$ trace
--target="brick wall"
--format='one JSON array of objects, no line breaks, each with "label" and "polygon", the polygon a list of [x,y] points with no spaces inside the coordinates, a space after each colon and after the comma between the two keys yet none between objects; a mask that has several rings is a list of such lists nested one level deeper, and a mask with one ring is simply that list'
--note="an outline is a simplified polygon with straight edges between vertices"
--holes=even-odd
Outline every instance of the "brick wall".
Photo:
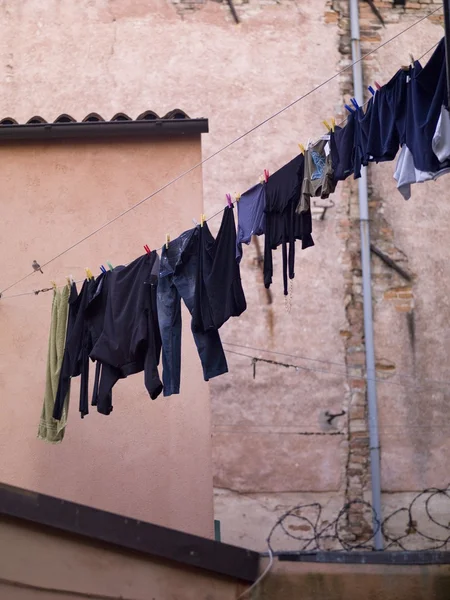
[{"label": "brick wall", "polygon": [[[345,347],[348,380],[346,397],[348,448],[345,497],[349,500],[363,500],[370,488],[369,442],[365,370],[365,360],[360,241],[359,211],[357,186],[353,180],[344,182],[338,224],[344,244],[343,259],[346,268],[345,279],[345,300],[347,327],[341,331]],[[397,312],[412,314],[414,308],[414,276],[411,272],[406,254],[396,246],[394,230],[384,215],[385,199],[372,184],[371,170],[378,166],[369,166],[368,175],[371,243],[400,269],[396,269],[381,259],[372,257],[372,291],[374,299],[382,298],[392,303]],[[406,1],[405,7],[393,6],[392,2],[375,0],[375,5],[378,9],[387,29],[401,22],[405,28],[419,18],[428,14],[436,5],[442,5],[442,0],[421,0],[417,2]],[[349,0],[329,0],[324,22],[331,24],[336,23],[339,30],[339,47],[341,54],[340,69],[351,63],[351,49],[349,7]],[[360,2],[361,51],[363,55],[377,47],[383,40],[381,33],[384,27],[367,2]],[[393,74],[395,70],[380,63],[376,53],[363,61],[363,71],[366,84],[372,86],[374,81]],[[370,515],[364,514],[362,505],[355,505],[349,513],[349,534],[358,537],[370,530]],[[352,72],[350,68],[341,78],[342,101],[348,103],[352,93]],[[391,363],[377,360],[377,378],[395,374],[395,368]],[[443,16],[439,13],[428,18],[430,22],[442,24]]]}]

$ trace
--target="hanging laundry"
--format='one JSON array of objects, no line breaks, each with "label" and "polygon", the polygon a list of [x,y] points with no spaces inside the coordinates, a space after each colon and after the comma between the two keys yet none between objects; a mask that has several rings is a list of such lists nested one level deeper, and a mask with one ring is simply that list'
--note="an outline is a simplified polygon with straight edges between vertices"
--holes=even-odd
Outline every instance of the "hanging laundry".
[{"label": "hanging laundry", "polygon": [[[97,393],[95,399],[98,413],[108,415],[113,410],[111,392],[118,380],[143,371],[145,376],[145,386],[151,398],[156,399],[162,390],[162,385],[158,372],[158,367],[161,349],[161,340],[157,323],[156,306],[157,273],[159,265],[159,259],[155,251],[138,258],[125,267],[117,267],[103,280],[101,294],[106,294],[106,301],[99,301],[98,306],[104,306],[104,317],[102,330],[90,353],[90,358],[102,364],[98,372]],[[88,323],[92,328],[92,320],[96,318],[95,310],[91,308]]]},{"label": "hanging laundry", "polygon": [[69,400],[69,391],[66,392],[62,408],[62,416],[60,421],[53,419],[53,413],[61,369],[63,363],[66,334],[68,325],[69,299],[70,289],[68,285],[61,290],[54,289],[53,296],[47,361],[46,380],[44,399],[38,430],[38,438],[51,443],[59,443],[63,439],[66,425]]},{"label": "hanging laundry", "polygon": [[242,260],[242,243],[249,244],[253,235],[261,235],[265,233],[265,188],[265,184],[257,184],[243,194],[237,203],[238,221],[238,225],[236,247],[236,259],[238,263]]},{"label": "hanging laundry", "polygon": [[407,145],[403,145],[398,159],[396,169],[394,174],[394,178],[397,182],[398,191],[401,193],[405,200],[409,200],[411,196],[411,185],[415,183],[421,183],[426,181],[435,180],[446,173],[450,173],[450,161],[448,160],[440,164],[439,168],[436,172],[422,171],[415,168],[413,156]]},{"label": "hanging laundry", "polygon": [[347,117],[347,124],[343,128],[336,126],[335,131],[330,133],[330,150],[333,173],[333,177],[335,182],[343,181],[354,173],[354,156],[355,120],[354,112]]},{"label": "hanging laundry", "polygon": [[[181,363],[181,332],[182,328],[181,309],[181,298],[192,315],[194,309],[200,241],[200,226],[185,232],[162,248],[157,295],[157,310],[162,343],[162,354],[164,397],[180,393]],[[215,328],[205,332],[193,331],[193,335],[201,362],[205,381],[228,372],[228,367],[219,334]]]},{"label": "hanging laundry", "polygon": [[209,330],[218,329],[231,317],[238,317],[245,311],[247,306],[241,280],[239,265],[236,260],[235,254],[236,248],[236,231],[233,206],[224,208],[222,222],[216,240],[212,235],[206,222],[198,229],[199,239],[199,252],[196,285],[192,317],[192,329],[196,332],[204,332]]},{"label": "hanging laundry", "polygon": [[80,411],[82,416],[87,413],[84,408],[86,403],[85,399],[87,395],[89,368],[89,355],[88,351],[89,343],[89,333],[85,317],[85,310],[96,286],[95,279],[88,280],[86,279],[83,284],[81,289],[79,295],[71,294],[69,301],[69,319],[73,324],[68,332],[64,353],[63,364],[61,370],[57,394],[53,413],[53,417],[58,420],[62,420],[64,403],[67,394],[70,389],[70,381],[72,377],[76,377],[81,375],[80,388]]},{"label": "hanging laundry", "polygon": [[442,106],[432,143],[432,147],[433,151],[441,163],[450,158],[450,117],[449,110],[444,106]]},{"label": "hanging laundry", "polygon": [[304,176],[302,185],[300,201],[297,207],[297,213],[304,212],[310,209],[312,197],[319,197],[325,200],[335,190],[336,184],[333,175],[333,168],[329,142],[330,137],[329,135],[322,138],[315,143],[309,145],[304,154]]},{"label": "hanging laundry", "polygon": [[264,287],[269,288],[272,283],[273,273],[273,266],[272,251],[280,245],[282,246],[283,278],[283,287],[284,295],[288,295],[288,278],[293,279],[295,275],[294,271],[295,259],[295,240],[302,240],[302,249],[315,245],[312,238],[312,226],[311,211],[307,210],[298,214],[296,210],[299,201],[304,172],[304,156],[300,154],[283,167],[270,176],[266,184],[266,222],[264,264]]},{"label": "hanging laundry", "polygon": [[[394,160],[400,147],[405,141],[406,113],[405,109],[406,105],[407,83],[410,77],[411,70],[399,69],[391,79],[377,91],[372,101],[370,127],[365,154],[365,164],[370,161],[378,162]],[[420,63],[416,62],[415,69],[420,69]]]},{"label": "hanging laundry", "polygon": [[415,68],[411,70],[411,76],[407,86],[406,126],[405,143],[413,156],[414,166],[417,170],[437,173],[440,169],[439,160],[432,149],[432,141],[435,134],[442,106],[447,104],[447,94],[445,48],[445,41],[443,38],[427,63],[421,68]]}]

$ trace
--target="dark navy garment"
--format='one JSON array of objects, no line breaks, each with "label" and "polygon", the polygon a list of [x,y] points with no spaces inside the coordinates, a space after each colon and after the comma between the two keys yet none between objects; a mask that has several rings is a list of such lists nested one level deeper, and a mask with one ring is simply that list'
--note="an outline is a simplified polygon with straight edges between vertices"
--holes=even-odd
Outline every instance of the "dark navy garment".
[{"label": "dark navy garment", "polygon": [[265,184],[257,184],[242,195],[240,199],[237,203],[238,221],[238,226],[236,246],[236,259],[238,263],[242,260],[242,243],[249,244],[251,240],[252,235],[262,235],[265,231]]},{"label": "dark navy garment", "polygon": [[415,168],[421,171],[437,172],[440,167],[438,159],[432,150],[432,141],[439,118],[442,105],[447,105],[447,94],[445,48],[445,42],[443,38],[426,65],[421,68],[411,70],[411,78],[407,86],[407,109],[405,142],[413,156]]},{"label": "dark navy garment", "polygon": [[295,275],[294,271],[295,261],[295,240],[302,240],[302,249],[315,245],[312,238],[312,222],[310,209],[296,214],[296,209],[299,202],[304,173],[304,156],[300,154],[280,169],[270,176],[266,184],[266,221],[264,261],[264,283],[266,288],[270,287],[273,276],[273,266],[272,251],[280,245],[282,246],[283,278],[284,295],[288,295],[288,278],[293,279]]},{"label": "dark navy garment", "polygon": [[91,358],[101,363],[101,373],[98,385],[97,408],[98,412],[108,415],[112,411],[111,390],[118,380],[143,371],[146,389],[153,400],[162,392],[162,385],[158,372],[158,366],[161,348],[161,343],[156,312],[156,290],[158,280],[153,268],[159,260],[155,251],[138,258],[127,266],[114,269],[110,274],[108,280],[103,282],[103,293],[107,293],[103,327],[102,331],[90,354]]},{"label": "dark navy garment", "polygon": [[330,150],[332,158],[333,175],[335,182],[342,181],[354,173],[354,148],[355,126],[355,114],[351,113],[347,119],[347,124],[343,128],[336,126],[335,131],[330,133]]},{"label": "dark navy garment", "polygon": [[[199,233],[200,226],[187,231],[171,242],[168,249],[164,246],[162,250],[157,295],[158,318],[162,341],[162,353],[164,396],[180,393],[181,364],[181,335],[182,331],[181,308],[181,297],[192,316],[195,300],[200,238]],[[228,372],[226,359],[217,329],[211,329],[206,332],[192,332],[201,362],[205,381]]]},{"label": "dark navy garment", "polygon": [[355,116],[354,121],[355,125],[354,136],[354,179],[361,177],[361,166],[367,166],[368,160],[367,149],[372,117],[373,99],[372,97],[369,101],[365,113],[362,107],[355,111]]},{"label": "dark navy garment", "polygon": [[68,312],[73,311],[73,323],[70,334],[66,336],[66,343],[63,361],[53,415],[55,419],[60,420],[62,415],[62,411],[67,391],[70,389],[70,378],[81,375],[80,388],[80,410],[82,418],[86,413],[85,409],[87,402],[89,370],[89,333],[85,317],[85,310],[92,295],[95,285],[94,279],[90,280],[85,280],[81,289],[80,293],[74,301]]},{"label": "dark navy garment", "polygon": [[203,332],[212,329],[218,329],[231,317],[240,316],[246,309],[246,302],[241,281],[239,265],[235,259],[236,241],[236,232],[233,207],[225,207],[221,225],[215,240],[206,223],[198,229],[199,241],[199,250],[196,285],[192,318],[192,331]]},{"label": "dark navy garment", "polygon": [[[377,162],[394,160],[401,145],[404,141],[406,130],[406,108],[407,80],[410,72],[400,69],[375,95],[372,101],[372,114],[366,148],[365,165],[369,161]],[[416,62],[416,68],[420,69],[420,64]]]}]

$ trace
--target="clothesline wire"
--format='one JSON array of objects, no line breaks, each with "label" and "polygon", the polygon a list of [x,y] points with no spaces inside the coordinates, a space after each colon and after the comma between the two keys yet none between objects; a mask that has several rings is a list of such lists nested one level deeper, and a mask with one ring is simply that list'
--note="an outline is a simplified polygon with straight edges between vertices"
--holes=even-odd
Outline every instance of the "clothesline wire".
[{"label": "clothesline wire", "polygon": [[[59,253],[45,262],[41,264],[41,268],[45,267],[98,233],[140,206],[181,179],[247,136],[255,131],[290,108],[316,91],[320,89],[363,60],[416,26],[443,8],[444,7],[440,6],[428,13],[404,29],[362,56],[357,60],[344,67],[340,70],[301,96],[291,102],[236,138],[177,176],[138,202],[123,211]],[[1,294],[14,287],[32,275],[35,271],[33,270],[5,288],[1,290]]]},{"label": "clothesline wire", "polygon": [[[52,287],[37,290],[10,295],[4,296],[0,292],[0,297],[7,298],[15,298],[30,295],[36,295],[50,291],[55,288]],[[206,219],[206,223],[207,222],[213,219],[217,216],[223,213],[226,207],[224,207]],[[437,42],[421,56],[418,60],[420,61],[424,56],[430,52],[436,47],[439,42]],[[348,117],[346,117],[336,124],[337,126],[341,126],[347,121]],[[360,106],[363,108],[370,102],[370,98]],[[76,280],[75,283],[82,283],[83,279],[81,280]],[[66,284],[62,284],[64,285],[57,286],[57,288],[65,287]],[[163,248],[160,247],[155,250],[159,251]],[[4,288],[7,290],[14,286],[10,286],[10,288]],[[41,266],[45,266],[48,262],[47,263]],[[235,204],[235,202],[232,203]]]},{"label": "clothesline wire", "polygon": [[[347,368],[353,368],[342,362],[332,361],[328,360],[302,356],[279,351],[271,350],[264,348],[259,348],[251,346],[222,341],[223,344],[226,345],[258,352],[272,354],[306,361],[315,362],[327,365],[332,365]],[[450,386],[450,381],[446,380],[421,379],[422,382],[432,383],[437,385]],[[400,371],[390,376],[391,379],[395,377],[402,379],[410,379],[414,380],[416,379],[413,375],[408,375]]]},{"label": "clothesline wire", "polygon": [[226,354],[233,354],[242,357],[248,358],[252,360],[253,368],[256,369],[256,364],[260,362],[276,366],[281,366],[285,368],[292,368],[298,371],[305,371],[310,372],[323,373],[334,376],[341,377],[351,380],[358,380],[373,381],[384,384],[404,388],[411,388],[418,392],[423,391],[427,391],[434,389],[430,386],[424,387],[417,387],[417,385],[408,385],[404,383],[399,383],[375,377],[375,378],[368,377],[367,375],[353,375],[346,373],[341,373],[318,368],[307,367],[295,364],[287,363],[266,359],[235,351],[225,349]]}]

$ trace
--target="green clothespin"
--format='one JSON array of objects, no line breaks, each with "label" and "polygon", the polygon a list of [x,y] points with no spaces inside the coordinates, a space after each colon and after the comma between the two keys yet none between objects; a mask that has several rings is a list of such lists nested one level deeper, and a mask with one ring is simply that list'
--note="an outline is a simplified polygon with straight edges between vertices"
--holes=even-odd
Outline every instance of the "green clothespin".
[{"label": "green clothespin", "polygon": [[110,263],[112,262],[106,261],[108,266],[111,272],[112,271],[113,271],[114,268],[112,264]]}]

